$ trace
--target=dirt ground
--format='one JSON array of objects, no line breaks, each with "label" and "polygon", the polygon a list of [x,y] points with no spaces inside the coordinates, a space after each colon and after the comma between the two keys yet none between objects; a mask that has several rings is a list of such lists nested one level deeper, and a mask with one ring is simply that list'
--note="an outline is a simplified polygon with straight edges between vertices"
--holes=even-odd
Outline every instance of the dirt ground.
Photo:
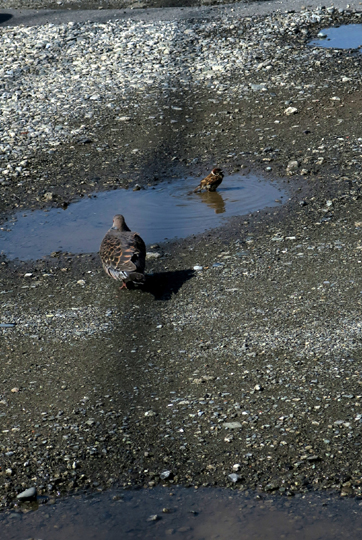
[{"label": "dirt ground", "polygon": [[[166,94],[160,90],[158,99],[135,95],[136,108],[129,123],[116,120],[130,111],[100,108],[86,124],[82,140],[69,140],[55,154],[37,153],[29,162],[30,178],[41,179],[30,188],[28,184],[1,186],[0,215],[3,228],[15,211],[64,207],[93,192],[133,187],[137,183],[146,188],[188,174],[198,178],[217,163],[229,173],[251,171],[278,182],[291,197],[285,205],[234,218],[222,228],[157,247],[161,257],[147,263],[148,279],[143,290],[122,291],[104,274],[97,254],[59,254],[37,261],[8,261],[4,255],[1,264],[1,323],[15,325],[1,329],[2,373],[0,388],[1,439],[0,444],[0,488],[2,508],[11,507],[17,492],[32,485],[49,496],[87,488],[104,489],[114,484],[151,487],[161,483],[230,486],[291,495],[311,489],[335,489],[343,495],[361,495],[362,471],[360,462],[362,373],[360,306],[361,302],[361,219],[360,200],[361,172],[361,86],[359,78],[345,85],[341,80],[360,70],[361,56],[351,51],[336,51],[302,75],[304,83],[315,83],[307,100],[298,102],[299,89],[284,87],[255,94],[244,100],[208,88],[186,91],[175,88]],[[171,111],[170,105],[193,109],[193,123],[183,123],[184,112]],[[147,124],[147,119],[163,110],[161,125]],[[133,154],[124,151],[124,142],[143,151]],[[285,115],[286,107],[297,105],[297,115]],[[170,124],[171,115],[180,121],[177,129]],[[294,62],[291,56],[278,69]]]}]

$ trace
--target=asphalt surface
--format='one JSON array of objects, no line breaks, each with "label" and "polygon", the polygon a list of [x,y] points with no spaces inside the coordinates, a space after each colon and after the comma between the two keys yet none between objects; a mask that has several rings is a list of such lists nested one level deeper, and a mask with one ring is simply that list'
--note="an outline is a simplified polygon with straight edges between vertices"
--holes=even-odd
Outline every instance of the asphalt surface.
[{"label": "asphalt surface", "polygon": [[[56,24],[71,22],[83,22],[87,21],[104,22],[114,19],[127,19],[151,21],[168,20],[176,20],[192,18],[207,18],[221,16],[230,12],[237,16],[266,15],[275,12],[283,12],[291,10],[299,11],[305,8],[312,9],[322,5],[319,1],[308,2],[301,0],[279,0],[271,2],[246,2],[216,6],[202,6],[190,7],[181,2],[175,7],[156,7],[131,9],[98,9],[96,2],[93,9],[71,8],[47,9],[46,2],[42,2],[42,9],[6,8],[0,9],[0,26],[13,26],[22,25],[35,26],[49,23]],[[361,10],[361,2],[346,2],[338,0],[332,4],[337,9]]]}]

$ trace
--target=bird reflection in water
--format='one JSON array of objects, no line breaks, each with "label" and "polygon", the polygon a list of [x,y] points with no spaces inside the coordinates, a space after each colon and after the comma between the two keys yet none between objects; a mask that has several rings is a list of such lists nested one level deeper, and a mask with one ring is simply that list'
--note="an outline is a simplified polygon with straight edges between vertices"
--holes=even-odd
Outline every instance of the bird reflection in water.
[{"label": "bird reflection in water", "polygon": [[197,193],[197,195],[203,203],[214,210],[216,214],[220,214],[225,212],[225,204],[224,200],[222,196],[219,192],[215,191],[213,192],[207,191],[205,192]]}]

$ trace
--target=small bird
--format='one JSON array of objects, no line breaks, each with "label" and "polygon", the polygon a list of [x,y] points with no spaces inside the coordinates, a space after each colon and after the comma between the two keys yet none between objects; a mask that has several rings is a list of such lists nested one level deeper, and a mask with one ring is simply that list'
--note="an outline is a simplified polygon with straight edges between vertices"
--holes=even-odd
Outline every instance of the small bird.
[{"label": "small bird", "polygon": [[108,231],[102,241],[100,248],[100,256],[104,269],[109,276],[116,280],[123,281],[121,289],[127,288],[127,283],[132,282],[139,284],[144,283],[145,279],[144,273],[146,252],[146,247],[144,242],[137,232],[132,232],[127,225],[123,215],[115,215],[113,219],[113,225]]},{"label": "small bird", "polygon": [[214,168],[209,175],[204,178],[200,183],[193,191],[195,193],[201,191],[205,189],[212,192],[216,190],[216,189],[221,183],[223,179],[224,175],[223,171],[219,168]]}]

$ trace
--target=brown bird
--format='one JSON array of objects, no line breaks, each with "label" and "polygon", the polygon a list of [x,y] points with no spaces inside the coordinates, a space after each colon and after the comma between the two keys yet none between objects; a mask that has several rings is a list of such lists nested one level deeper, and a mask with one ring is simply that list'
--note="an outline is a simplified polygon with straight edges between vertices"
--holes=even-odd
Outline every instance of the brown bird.
[{"label": "brown bird", "polygon": [[127,225],[122,215],[116,215],[113,219],[113,226],[108,231],[102,241],[100,248],[100,256],[104,269],[109,276],[116,280],[123,281],[121,289],[127,288],[127,283],[132,282],[139,284],[144,283],[145,279],[144,273],[146,252],[146,247],[144,242],[137,232],[132,232]]},{"label": "brown bird", "polygon": [[214,168],[208,176],[206,176],[194,190],[193,192],[197,192],[201,191],[205,189],[212,192],[216,190],[216,189],[221,183],[223,179],[224,175],[223,171],[219,168]]}]

